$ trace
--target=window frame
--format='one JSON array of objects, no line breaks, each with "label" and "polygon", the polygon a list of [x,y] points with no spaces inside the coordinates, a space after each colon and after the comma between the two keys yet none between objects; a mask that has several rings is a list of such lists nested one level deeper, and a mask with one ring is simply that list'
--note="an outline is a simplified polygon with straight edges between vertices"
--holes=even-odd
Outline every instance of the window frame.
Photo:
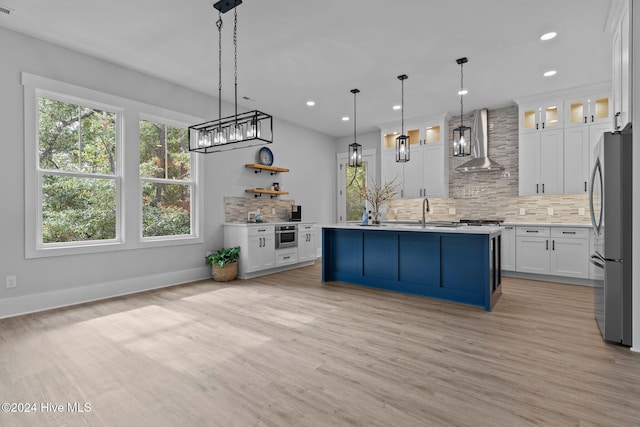
[{"label": "window frame", "polygon": [[[200,244],[204,242],[203,216],[204,179],[201,156],[191,155],[191,234],[148,238],[142,238],[142,214],[141,201],[142,187],[139,170],[139,120],[144,117],[183,127],[188,124],[204,122],[202,118],[60,81],[23,72],[21,76],[24,100],[25,212],[25,258],[33,258],[72,255],[190,244]],[[116,120],[121,120],[120,126],[116,125],[117,140],[116,155],[119,181],[116,186],[117,207],[116,218],[116,239],[40,244],[42,240],[42,176],[39,172],[39,140],[38,97],[43,94],[54,95],[56,100],[73,103],[116,113]],[[77,176],[75,172],[59,171],[60,175],[70,174]],[[88,174],[98,179],[99,175]]]},{"label": "window frame", "polygon": [[[142,177],[138,169],[139,186],[139,237],[140,241],[146,243],[162,241],[180,240],[198,238],[196,223],[197,224],[198,215],[196,215],[197,200],[200,199],[194,195],[198,190],[197,182],[198,172],[198,156],[194,152],[190,152],[190,180],[179,180],[167,178],[162,178]],[[142,201],[143,193],[143,186],[145,182],[148,182],[173,185],[185,185],[189,187],[190,191],[190,234],[180,235],[156,236],[144,236]],[[162,116],[158,116],[146,113],[140,113],[138,121],[138,131],[141,121],[149,121],[188,130],[190,124],[185,122],[175,120]],[[138,155],[140,151],[140,139],[138,136]],[[138,167],[140,166],[139,157],[138,158]]]}]

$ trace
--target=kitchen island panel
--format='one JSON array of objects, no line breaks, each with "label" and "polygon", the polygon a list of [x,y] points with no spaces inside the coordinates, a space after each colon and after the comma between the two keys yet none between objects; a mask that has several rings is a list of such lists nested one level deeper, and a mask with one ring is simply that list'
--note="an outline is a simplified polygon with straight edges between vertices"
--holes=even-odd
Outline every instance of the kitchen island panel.
[{"label": "kitchen island panel", "polygon": [[335,227],[323,227],[323,257],[322,282],[338,281],[464,303],[483,307],[490,312],[501,294],[500,277],[496,278],[494,287],[490,282],[491,273],[490,246],[499,244],[499,234],[472,234],[404,231],[371,228],[365,229]]},{"label": "kitchen island panel", "polygon": [[440,235],[434,234],[404,232],[399,234],[399,276],[399,281],[425,288],[431,288],[440,287]]},{"label": "kitchen island panel", "polygon": [[398,277],[398,238],[397,233],[371,233],[363,232],[364,269],[363,273],[365,277],[373,279],[380,279],[384,280],[397,281]]}]

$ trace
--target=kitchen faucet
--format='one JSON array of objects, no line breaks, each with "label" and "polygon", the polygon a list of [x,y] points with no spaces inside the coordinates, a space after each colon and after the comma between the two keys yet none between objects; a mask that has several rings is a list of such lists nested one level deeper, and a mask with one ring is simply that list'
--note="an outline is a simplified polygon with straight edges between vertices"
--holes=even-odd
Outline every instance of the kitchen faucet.
[{"label": "kitchen faucet", "polygon": [[428,198],[425,197],[423,200],[422,213],[422,228],[425,228],[426,226],[425,212],[430,212],[429,202]]}]

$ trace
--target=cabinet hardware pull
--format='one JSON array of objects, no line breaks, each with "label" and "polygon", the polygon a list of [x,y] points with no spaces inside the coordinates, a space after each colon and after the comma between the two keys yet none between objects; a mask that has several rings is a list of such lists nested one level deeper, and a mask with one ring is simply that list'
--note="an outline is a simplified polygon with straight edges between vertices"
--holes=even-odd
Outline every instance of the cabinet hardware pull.
[{"label": "cabinet hardware pull", "polygon": [[539,184],[536,184],[536,192],[538,195],[539,191]]},{"label": "cabinet hardware pull", "polygon": [[259,229],[258,232],[264,232],[267,230],[265,229]]},{"label": "cabinet hardware pull", "polygon": [[584,188],[585,190],[583,191],[587,192],[587,183],[585,180],[584,184]]},{"label": "cabinet hardware pull", "polygon": [[539,125],[540,124],[536,123],[536,130],[539,130]]},{"label": "cabinet hardware pull", "polygon": [[545,185],[543,182],[542,187],[542,193],[546,192],[545,191]]},{"label": "cabinet hardware pull", "polygon": [[584,116],[584,123],[587,123],[587,116]]},{"label": "cabinet hardware pull", "polygon": [[594,122],[594,115],[591,115],[591,122]]},{"label": "cabinet hardware pull", "polygon": [[555,250],[555,240],[553,240],[552,243],[552,250]]},{"label": "cabinet hardware pull", "polygon": [[548,245],[549,241],[547,239],[546,242],[546,250],[549,250],[549,243]]},{"label": "cabinet hardware pull", "polygon": [[526,230],[527,233],[537,233],[540,231],[538,230]]},{"label": "cabinet hardware pull", "polygon": [[621,112],[617,112],[614,116],[614,130],[616,130],[620,129],[620,126],[618,124],[618,119],[620,118],[621,114]]},{"label": "cabinet hardware pull", "polygon": [[543,122],[542,125],[542,129],[546,128],[545,127],[545,122]]},{"label": "cabinet hardware pull", "polygon": [[289,259],[290,257],[291,256],[287,256],[283,257],[283,259]]},{"label": "cabinet hardware pull", "polygon": [[573,231],[572,232],[566,231],[561,232],[564,234],[569,234],[574,235],[577,233]]}]

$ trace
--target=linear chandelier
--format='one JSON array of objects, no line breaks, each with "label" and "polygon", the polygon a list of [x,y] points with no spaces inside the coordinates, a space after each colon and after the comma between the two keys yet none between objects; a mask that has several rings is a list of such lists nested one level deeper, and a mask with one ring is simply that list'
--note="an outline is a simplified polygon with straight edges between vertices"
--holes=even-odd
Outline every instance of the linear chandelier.
[{"label": "linear chandelier", "polygon": [[[188,127],[189,137],[189,151],[204,153],[210,153],[273,143],[273,120],[271,115],[255,110],[238,114],[237,91],[238,82],[237,73],[237,13],[236,6],[241,4],[243,0],[220,0],[212,6],[218,10],[218,19],[216,25],[218,32],[218,106],[219,114],[217,119]],[[223,25],[222,14],[227,12],[234,8],[234,27],[233,31],[234,61],[235,115],[222,118],[222,29]]]}]

